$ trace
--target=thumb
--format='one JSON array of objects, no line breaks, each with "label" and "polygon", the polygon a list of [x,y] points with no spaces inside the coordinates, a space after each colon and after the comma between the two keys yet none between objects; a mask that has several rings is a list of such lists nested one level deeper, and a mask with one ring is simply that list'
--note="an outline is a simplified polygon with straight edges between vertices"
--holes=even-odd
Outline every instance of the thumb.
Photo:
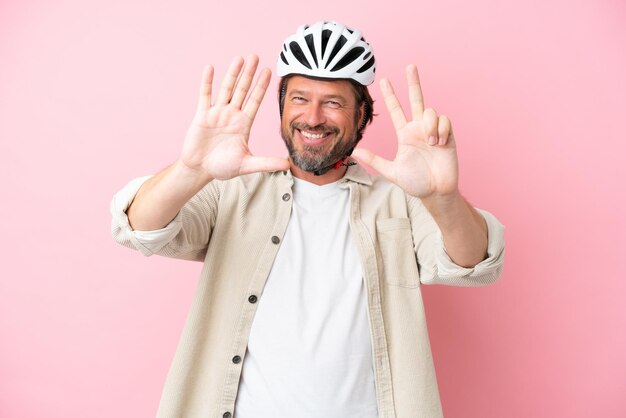
[{"label": "thumb", "polygon": [[376,170],[379,174],[391,181],[393,177],[393,168],[392,162],[388,160],[381,157],[369,150],[364,148],[358,147],[353,151],[352,156]]},{"label": "thumb", "polygon": [[290,168],[289,162],[287,159],[274,157],[265,157],[249,156],[243,160],[238,174],[241,175],[259,172],[267,172],[287,170]]}]

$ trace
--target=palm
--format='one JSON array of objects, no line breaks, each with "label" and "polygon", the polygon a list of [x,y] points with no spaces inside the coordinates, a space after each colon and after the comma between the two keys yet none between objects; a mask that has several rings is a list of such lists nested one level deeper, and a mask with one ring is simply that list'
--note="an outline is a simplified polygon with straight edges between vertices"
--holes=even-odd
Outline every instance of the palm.
[{"label": "palm", "polygon": [[454,191],[457,187],[458,172],[456,148],[453,142],[441,147],[435,147],[428,145],[423,122],[410,121],[401,129],[397,131],[398,139],[398,149],[394,163],[394,167],[396,183],[408,193],[414,196],[426,196],[436,193],[446,194]]},{"label": "palm", "polygon": [[259,171],[271,171],[285,169],[289,166],[285,159],[252,156],[248,146],[249,136],[254,119],[268,85],[270,76],[269,70],[262,70],[256,85],[245,102],[259,60],[253,55],[243,69],[243,61],[239,57],[233,61],[222,85],[215,104],[211,104],[213,70],[210,66],[204,70],[202,87],[197,111],[186,137],[181,159],[185,165],[195,170],[200,170],[212,178],[227,179],[244,174]]},{"label": "palm", "polygon": [[239,170],[245,159],[251,156],[248,146],[249,134],[252,120],[230,106],[214,106],[203,114],[197,115],[188,132],[188,139],[183,150],[183,161],[190,166],[200,167],[210,173],[212,178],[225,179],[234,177],[239,174]]},{"label": "palm", "polygon": [[[409,194],[418,197],[427,197],[433,195],[444,195],[454,193],[458,188],[458,165],[455,143],[449,119],[444,116],[439,116],[431,109],[424,110],[422,95],[416,68],[410,65],[407,70],[412,116],[412,120],[407,120],[389,82],[384,79],[381,83],[381,88],[397,134],[398,146],[396,157],[393,161],[386,160],[365,149],[355,149],[355,156],[363,160],[374,168],[382,175],[399,186]],[[434,138],[436,143],[429,143],[429,138]]]}]

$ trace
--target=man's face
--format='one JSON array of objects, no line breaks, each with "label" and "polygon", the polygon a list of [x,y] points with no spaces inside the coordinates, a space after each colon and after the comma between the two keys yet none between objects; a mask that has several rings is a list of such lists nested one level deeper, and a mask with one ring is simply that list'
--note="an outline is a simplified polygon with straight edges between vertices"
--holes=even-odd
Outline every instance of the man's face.
[{"label": "man's face", "polygon": [[312,172],[333,164],[344,157],[356,144],[356,133],[357,125],[362,116],[362,111],[357,111],[355,95],[349,82],[345,80],[317,80],[295,75],[288,80],[281,123],[281,133],[288,149],[291,159],[295,165],[306,171]]}]

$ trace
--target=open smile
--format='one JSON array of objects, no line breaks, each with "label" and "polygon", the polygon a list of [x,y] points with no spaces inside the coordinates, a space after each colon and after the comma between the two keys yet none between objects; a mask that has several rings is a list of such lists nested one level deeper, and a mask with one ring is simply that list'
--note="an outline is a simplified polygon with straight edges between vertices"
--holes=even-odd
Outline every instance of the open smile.
[{"label": "open smile", "polygon": [[325,131],[321,132],[317,131],[313,132],[313,131],[304,130],[300,129],[295,129],[300,135],[303,142],[308,145],[318,145],[326,141],[326,140],[333,132]]}]

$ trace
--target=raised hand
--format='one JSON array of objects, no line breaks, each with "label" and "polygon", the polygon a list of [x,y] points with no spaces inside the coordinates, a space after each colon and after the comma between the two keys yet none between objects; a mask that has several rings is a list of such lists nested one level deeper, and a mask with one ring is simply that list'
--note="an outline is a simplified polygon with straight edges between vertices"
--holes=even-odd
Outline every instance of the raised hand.
[{"label": "raised hand", "polygon": [[250,55],[245,62],[240,56],[233,60],[221,85],[220,90],[214,104],[212,100],[214,70],[212,66],[205,67],[202,77],[202,83],[196,113],[186,135],[180,162],[186,167],[210,179],[228,179],[241,175],[255,172],[285,170],[289,168],[288,160],[279,158],[253,156],[248,148],[249,135],[255,117],[270,81],[271,73],[267,68],[261,70],[256,83],[250,91],[258,63],[258,56]]},{"label": "raised hand", "polygon": [[424,102],[416,65],[409,65],[406,70],[412,119],[407,119],[388,79],[381,80],[380,85],[383,96],[397,134],[398,144],[397,154],[393,161],[387,160],[365,149],[356,148],[353,155],[375,169],[383,176],[400,187],[411,195],[422,198],[454,195],[458,193],[458,162],[454,137],[450,121],[446,116],[439,115],[431,108],[424,109]]}]

